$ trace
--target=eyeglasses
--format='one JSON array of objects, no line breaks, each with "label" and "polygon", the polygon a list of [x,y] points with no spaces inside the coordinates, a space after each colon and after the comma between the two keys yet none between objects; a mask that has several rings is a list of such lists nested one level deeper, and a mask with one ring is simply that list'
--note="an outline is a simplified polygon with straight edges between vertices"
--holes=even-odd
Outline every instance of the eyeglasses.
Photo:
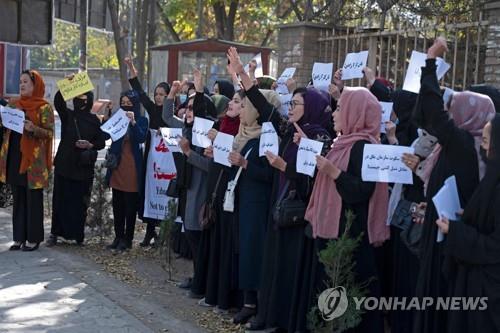
[{"label": "eyeglasses", "polygon": [[305,105],[304,103],[300,103],[295,100],[291,100],[288,104],[290,109],[292,109],[293,110],[296,106],[301,105]]}]

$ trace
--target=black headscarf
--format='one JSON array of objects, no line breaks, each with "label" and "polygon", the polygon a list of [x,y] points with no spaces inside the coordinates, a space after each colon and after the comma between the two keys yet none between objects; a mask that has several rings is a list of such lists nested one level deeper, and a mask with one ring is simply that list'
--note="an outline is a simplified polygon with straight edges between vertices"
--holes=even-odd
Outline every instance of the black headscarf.
[{"label": "black headscarf", "polygon": [[489,153],[485,176],[480,182],[476,190],[469,201],[465,209],[463,218],[464,222],[477,228],[479,232],[486,234],[491,233],[494,228],[494,220],[495,214],[499,208],[494,206],[494,200],[496,188],[500,182],[500,116],[498,113],[491,122],[491,133]]},{"label": "black headscarf", "polygon": [[155,92],[158,87],[159,87],[163,88],[165,92],[168,95],[169,94],[171,89],[170,85],[166,82],[160,82],[160,84],[159,82],[155,88]]},{"label": "black headscarf", "polygon": [[500,113],[500,91],[494,87],[489,85],[481,84],[477,84],[479,85],[473,85],[469,87],[470,91],[486,95],[490,97],[493,102],[495,109],[497,113]]},{"label": "black headscarf", "polygon": [[91,111],[94,101],[94,95],[92,91],[87,92],[83,95],[87,95],[87,99],[86,100],[76,97],[73,99],[73,103],[74,111],[82,112],[87,113]]},{"label": "black headscarf", "polygon": [[410,146],[414,140],[418,137],[417,128],[412,120],[412,113],[416,103],[418,95],[414,93],[403,90],[396,90],[391,93],[391,98],[393,102],[393,109],[397,117],[398,117],[399,123],[396,128],[396,136],[398,140],[400,145],[405,146]]},{"label": "black headscarf", "polygon": [[233,97],[235,93],[234,85],[229,81],[228,80],[220,79],[222,80],[218,80],[214,83],[218,85],[219,91],[220,94],[225,96],[231,100]]}]

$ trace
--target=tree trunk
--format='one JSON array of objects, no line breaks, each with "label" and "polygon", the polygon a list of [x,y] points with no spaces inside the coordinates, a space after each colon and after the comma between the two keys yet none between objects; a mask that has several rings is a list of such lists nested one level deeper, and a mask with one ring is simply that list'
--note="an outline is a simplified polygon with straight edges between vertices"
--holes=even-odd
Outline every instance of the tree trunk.
[{"label": "tree trunk", "polygon": [[79,68],[81,72],[87,70],[87,37],[88,15],[88,5],[87,0],[80,0],[80,47]]},{"label": "tree trunk", "polygon": [[204,17],[203,14],[204,5],[204,1],[202,0],[197,0],[197,12],[198,20],[196,32],[196,38],[199,39],[203,38]]},{"label": "tree trunk", "polygon": [[235,17],[238,10],[239,1],[237,0],[232,0],[230,4],[229,14],[228,14],[226,22],[226,40],[233,41],[234,39],[234,27]]},{"label": "tree trunk", "polygon": [[129,85],[127,75],[127,69],[124,62],[125,54],[124,36],[122,36],[121,32],[121,28],[119,24],[118,17],[118,5],[116,0],[107,0],[108,8],[109,9],[116,50],[116,54],[119,62],[120,78],[122,90],[124,91],[129,89]]},{"label": "tree trunk", "polygon": [[387,13],[387,11],[382,11],[381,15],[380,20],[379,30],[382,31],[385,29],[385,25]]},{"label": "tree trunk", "polygon": [[150,2],[150,0],[142,0],[142,6],[141,15],[138,27],[136,40],[137,56],[138,79],[143,85],[143,81],[145,72],[146,46],[147,31]]},{"label": "tree trunk", "polygon": [[225,7],[223,2],[218,1],[213,4],[213,7],[216,23],[217,38],[221,39],[225,39],[225,15],[226,17],[225,11]]},{"label": "tree trunk", "polygon": [[[156,20],[155,1],[150,1],[149,13],[150,13],[148,28],[148,48],[154,46],[156,43]],[[146,77],[148,84],[149,90],[150,90],[154,87],[149,87],[149,85],[151,74],[152,69],[151,60],[151,54],[148,49],[147,66],[147,77]]]},{"label": "tree trunk", "polygon": [[170,35],[172,40],[176,42],[180,42],[180,38],[178,34],[175,30],[173,25],[170,21],[168,17],[164,14],[160,3],[158,2],[160,1],[156,1],[156,6],[157,10],[161,13],[161,18],[167,29]]}]

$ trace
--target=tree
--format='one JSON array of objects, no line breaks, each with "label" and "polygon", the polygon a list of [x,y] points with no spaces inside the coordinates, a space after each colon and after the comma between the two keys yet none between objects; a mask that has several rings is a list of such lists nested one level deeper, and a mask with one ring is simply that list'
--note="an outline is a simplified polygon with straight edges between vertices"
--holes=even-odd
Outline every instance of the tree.
[{"label": "tree", "polygon": [[127,90],[129,86],[127,75],[127,70],[123,60],[124,60],[125,56],[125,47],[124,40],[127,34],[122,33],[122,30],[120,26],[118,17],[119,13],[118,11],[119,5],[118,0],[107,0],[109,10],[112,24],[113,34],[115,42],[116,54],[118,61],[119,68],[120,72],[120,78],[122,90]]}]

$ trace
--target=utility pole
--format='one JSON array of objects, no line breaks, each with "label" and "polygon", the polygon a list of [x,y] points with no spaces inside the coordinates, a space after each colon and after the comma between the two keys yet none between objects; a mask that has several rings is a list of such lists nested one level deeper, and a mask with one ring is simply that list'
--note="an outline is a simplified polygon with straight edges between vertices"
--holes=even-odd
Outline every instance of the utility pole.
[{"label": "utility pole", "polygon": [[79,70],[83,71],[87,70],[87,37],[88,15],[88,0],[80,0],[80,47]]}]

